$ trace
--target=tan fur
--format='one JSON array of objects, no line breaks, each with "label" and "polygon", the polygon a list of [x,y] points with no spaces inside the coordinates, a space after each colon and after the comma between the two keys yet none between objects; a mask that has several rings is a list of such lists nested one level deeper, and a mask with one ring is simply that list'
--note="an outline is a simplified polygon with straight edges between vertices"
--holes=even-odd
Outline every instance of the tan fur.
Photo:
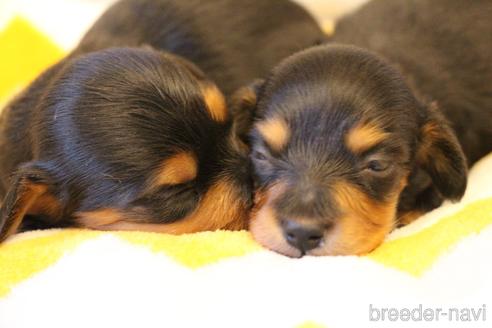
[{"label": "tan fur", "polygon": [[5,225],[6,229],[0,234],[0,241],[4,240],[9,236],[16,233],[24,217],[29,211],[38,201],[41,195],[47,192],[47,187],[44,185],[40,185],[31,183],[21,182],[25,184],[19,186],[19,192],[18,197],[13,205],[12,211],[8,214],[10,215],[6,218]]},{"label": "tan fur", "polygon": [[388,137],[388,133],[387,133],[375,125],[370,123],[366,123],[364,124],[359,124],[352,128],[347,134],[345,138],[345,143],[349,150],[356,154],[360,154],[381,142]]},{"label": "tan fur", "polygon": [[286,242],[281,228],[277,219],[275,211],[272,205],[284,192],[287,187],[286,184],[280,182],[271,186],[267,191],[257,191],[255,198],[255,205],[251,215],[251,219],[249,228],[255,239],[257,241],[264,246],[281,254],[293,257],[299,257],[301,252]]},{"label": "tan fur", "polygon": [[338,182],[334,187],[334,198],[342,213],[340,218],[338,218],[333,230],[325,237],[326,241],[323,247],[312,251],[313,255],[341,255],[364,254],[371,251],[381,243],[385,237],[393,228],[399,192],[395,192],[385,202],[377,202],[371,199],[356,187],[346,182]]},{"label": "tan fur", "polygon": [[165,224],[141,223],[135,222],[128,218],[131,214],[126,215],[118,210],[108,209],[99,210],[91,212],[78,213],[78,222],[84,226],[95,229],[102,230],[130,230],[156,232],[175,234],[179,234],[221,229],[225,228],[233,230],[240,230],[246,227],[248,215],[248,209],[239,196],[234,186],[228,181],[222,180],[211,186],[202,199],[195,211],[188,216],[176,222]]},{"label": "tan fur", "polygon": [[62,212],[62,206],[58,200],[49,193],[42,193],[36,200],[28,210],[27,214],[32,215],[45,215],[49,217],[57,217],[61,216]]},{"label": "tan fur", "polygon": [[80,226],[96,229],[100,227],[108,226],[124,220],[125,220],[125,215],[120,211],[115,209],[107,208],[98,210],[85,212],[80,212],[76,213],[77,222]]},{"label": "tan fur", "polygon": [[251,106],[256,104],[257,102],[257,96],[253,89],[249,87],[242,87],[233,95],[234,99],[233,98],[234,102],[239,102],[244,105],[239,107],[243,107],[248,105]]},{"label": "tan fur", "polygon": [[416,220],[426,213],[422,211],[414,210],[416,211],[410,211],[403,214],[399,216],[397,221],[399,226],[404,226]]},{"label": "tan fur", "polygon": [[[388,198],[382,202],[377,202],[371,199],[354,185],[344,181],[339,181],[333,185],[333,197],[341,212],[341,216],[336,219],[331,227],[325,231],[323,244],[319,247],[308,252],[309,255],[347,255],[364,254],[371,251],[381,243],[394,226],[397,204],[399,195],[406,184],[407,178],[405,175]],[[252,213],[252,218],[250,224],[250,229],[255,239],[266,247],[282,254],[293,257],[297,257],[301,255],[299,250],[289,245],[285,239],[272,203],[286,191],[287,185],[283,183],[274,185],[264,192],[257,192],[255,208]],[[299,222],[311,223],[309,218],[295,218]]]},{"label": "tan fur", "polygon": [[283,119],[277,118],[270,118],[257,124],[257,128],[259,132],[265,141],[273,150],[277,151],[281,151],[285,147],[289,140],[290,136],[290,130],[287,124]]},{"label": "tan fur", "polygon": [[182,152],[174,155],[164,161],[161,166],[156,176],[155,181],[153,185],[157,186],[166,185],[171,185],[184,183],[192,180],[196,178],[198,167],[197,161],[193,153],[189,152]]},{"label": "tan fur", "polygon": [[444,139],[442,128],[438,124],[437,122],[431,121],[423,125],[421,129],[421,143],[417,152],[416,158],[419,163],[425,163],[431,160],[435,168],[440,172],[447,172],[449,168],[448,167],[448,159],[446,155],[440,149],[434,146],[441,140]]},{"label": "tan fur", "polygon": [[434,143],[441,138],[440,128],[436,124],[435,122],[428,122],[422,126],[420,131],[421,135],[421,144],[418,151],[417,158],[423,157],[428,155],[432,150]]},{"label": "tan fur", "polygon": [[203,87],[202,90],[203,96],[208,110],[212,118],[213,119],[218,122],[224,122],[227,120],[228,114],[225,98],[218,88],[214,85],[208,84]]}]

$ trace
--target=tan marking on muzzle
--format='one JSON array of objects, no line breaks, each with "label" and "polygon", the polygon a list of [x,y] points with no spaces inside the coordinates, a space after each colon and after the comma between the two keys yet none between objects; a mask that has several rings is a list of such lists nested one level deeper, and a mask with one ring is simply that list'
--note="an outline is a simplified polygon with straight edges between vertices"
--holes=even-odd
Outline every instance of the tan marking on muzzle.
[{"label": "tan marking on muzzle", "polygon": [[283,231],[278,222],[275,211],[272,204],[283,194],[287,187],[286,183],[276,183],[264,191],[257,191],[255,198],[255,206],[251,214],[250,224],[249,228],[255,239],[264,246],[276,252],[292,257],[297,257],[301,256],[301,252],[297,249],[287,243],[283,235]]},{"label": "tan marking on muzzle", "polygon": [[372,199],[356,186],[344,181],[340,181],[335,184],[333,188],[334,192],[334,199],[342,213],[332,231],[328,232],[325,236],[325,244],[321,247],[312,251],[310,254],[315,255],[359,255],[368,253],[380,245],[388,234],[393,228],[395,224],[396,211],[399,195],[406,183],[406,177],[403,177],[392,192],[389,193],[385,200],[379,201]]},{"label": "tan marking on muzzle", "polygon": [[[406,177],[401,179],[394,189],[383,202],[373,200],[356,186],[344,181],[337,182],[333,187],[333,198],[342,213],[325,231],[323,243],[319,247],[308,252],[307,255],[351,255],[364,254],[371,251],[381,243],[394,226],[398,198],[401,191],[405,187]],[[263,192],[257,192],[257,200],[250,224],[250,229],[255,239],[265,247],[288,256],[297,257],[301,255],[300,251],[288,244],[284,237],[283,232],[273,206],[274,202],[287,190],[287,184],[277,184]],[[302,217],[297,219],[300,224],[304,222],[308,224],[312,223],[310,219]]]}]

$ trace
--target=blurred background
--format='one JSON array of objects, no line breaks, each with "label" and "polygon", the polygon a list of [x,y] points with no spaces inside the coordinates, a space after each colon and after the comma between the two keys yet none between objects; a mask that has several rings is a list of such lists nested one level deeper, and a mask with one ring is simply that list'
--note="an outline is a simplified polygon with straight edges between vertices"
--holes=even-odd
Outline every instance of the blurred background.
[{"label": "blurred background", "polygon": [[[76,44],[81,35],[87,30],[95,19],[110,5],[117,0],[0,0],[0,31],[14,16],[19,15],[27,19],[38,28],[47,34],[61,47],[66,51],[72,49]],[[309,9],[323,25],[330,28],[332,20],[368,1],[369,0],[294,0]]]},{"label": "blurred background", "polygon": [[[0,0],[0,110],[14,96],[26,86],[45,69],[62,58],[66,54],[76,46],[79,40],[106,8],[118,0]],[[294,0],[302,5],[316,17],[322,27],[329,33],[333,30],[334,22],[338,17],[355,9],[369,0]]]}]

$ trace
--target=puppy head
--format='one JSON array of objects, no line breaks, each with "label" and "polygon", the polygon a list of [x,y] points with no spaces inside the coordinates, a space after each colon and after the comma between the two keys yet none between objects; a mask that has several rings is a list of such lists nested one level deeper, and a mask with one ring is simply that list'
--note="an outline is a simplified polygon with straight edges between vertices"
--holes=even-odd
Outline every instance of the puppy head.
[{"label": "puppy head", "polygon": [[[33,115],[32,144],[34,160],[17,173],[9,192],[11,201],[3,204],[1,223],[5,222],[3,238],[15,231],[24,215],[51,216],[55,211],[51,209],[49,213],[36,204],[44,199],[53,199],[57,215],[72,218],[77,225],[98,229],[146,230],[179,233],[226,228],[244,228],[251,203],[251,188],[247,150],[233,133],[232,124],[222,93],[196,66],[182,58],[148,49],[121,48],[102,51],[68,60],[49,84]],[[31,177],[43,176],[42,180]]]},{"label": "puppy head", "polygon": [[[462,152],[450,128],[436,110],[422,105],[417,101],[399,73],[373,54],[353,47],[331,45],[318,47],[299,53],[287,59],[278,66],[256,94],[257,101],[255,111],[257,118],[251,134],[252,154],[257,187],[255,208],[250,228],[255,238],[266,247],[290,256],[356,254],[366,253],[377,247],[398,222],[397,218],[425,208],[419,195],[431,187],[442,198],[459,199],[464,191],[466,183],[466,167]],[[413,182],[417,172],[423,172],[429,177],[428,181]],[[398,206],[402,197],[406,198],[406,207]]]}]

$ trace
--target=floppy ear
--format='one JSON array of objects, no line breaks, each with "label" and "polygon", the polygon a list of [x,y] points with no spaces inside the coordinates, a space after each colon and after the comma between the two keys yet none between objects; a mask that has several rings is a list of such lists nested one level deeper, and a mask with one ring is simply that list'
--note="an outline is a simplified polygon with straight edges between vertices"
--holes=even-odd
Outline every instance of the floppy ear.
[{"label": "floppy ear", "polygon": [[236,135],[244,142],[249,145],[248,134],[251,129],[256,116],[258,95],[264,83],[263,79],[257,79],[250,84],[237,90],[231,97],[230,108],[233,119],[233,129]]},{"label": "floppy ear", "polygon": [[439,111],[436,105],[433,104],[429,106],[427,119],[421,127],[420,132],[420,143],[417,151],[416,158],[418,166],[427,172],[438,192],[446,199],[457,201],[462,197],[465,191],[467,182],[467,166],[466,159],[454,132],[449,125],[447,121]]},{"label": "floppy ear", "polygon": [[22,167],[13,177],[0,209],[0,242],[4,240],[11,235],[15,234],[20,226],[25,215],[29,214],[33,211],[38,212],[43,212],[43,214],[51,214],[57,209],[58,205],[51,194],[52,179],[49,176],[46,171],[31,163]]}]

